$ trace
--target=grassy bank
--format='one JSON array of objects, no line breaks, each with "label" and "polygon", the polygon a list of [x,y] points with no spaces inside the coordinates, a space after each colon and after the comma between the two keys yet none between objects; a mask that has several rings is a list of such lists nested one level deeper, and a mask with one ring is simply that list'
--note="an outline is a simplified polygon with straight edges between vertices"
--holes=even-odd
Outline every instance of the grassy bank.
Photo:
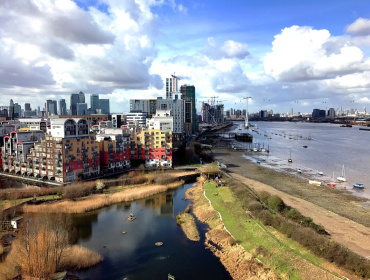
[{"label": "grassy bank", "polygon": [[265,264],[272,268],[282,279],[308,279],[316,274],[316,279],[335,279],[335,276],[323,269],[323,260],[317,257],[301,246],[296,242],[276,232],[273,228],[267,227],[258,221],[252,218],[243,208],[241,203],[227,187],[217,187],[212,182],[204,184],[205,193],[211,202],[213,207],[221,214],[223,222],[225,226],[240,245],[260,259]]}]

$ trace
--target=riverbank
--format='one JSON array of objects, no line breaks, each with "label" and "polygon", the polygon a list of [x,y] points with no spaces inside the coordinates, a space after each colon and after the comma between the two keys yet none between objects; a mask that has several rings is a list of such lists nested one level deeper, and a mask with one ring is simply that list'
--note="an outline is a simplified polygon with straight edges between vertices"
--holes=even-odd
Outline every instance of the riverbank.
[{"label": "riverbank", "polygon": [[253,189],[258,192],[263,190],[279,196],[288,205],[298,210],[304,215],[312,218],[315,223],[323,226],[330,234],[333,240],[347,247],[356,253],[364,257],[370,256],[370,209],[362,205],[366,200],[354,196],[345,191],[334,190],[328,187],[323,187],[310,185],[303,179],[282,172],[278,172],[247,160],[243,156],[243,152],[224,149],[214,149],[214,155],[216,160],[226,165],[232,177],[239,180]]},{"label": "riverbank", "polygon": [[339,268],[319,257],[284,235],[276,231],[273,227],[265,226],[243,209],[242,204],[229,187],[218,187],[212,182],[208,182],[202,185],[188,190],[187,198],[193,198],[194,204],[194,213],[198,219],[208,224],[210,228],[206,235],[205,245],[217,256],[234,279],[347,279],[361,279]]},{"label": "riverbank", "polygon": [[262,279],[276,280],[280,278],[269,268],[266,267],[249,253],[236,243],[235,239],[225,229],[217,211],[211,206],[206,198],[203,194],[202,181],[201,181],[192,188],[188,189],[186,193],[186,199],[192,199],[194,204],[193,213],[200,221],[209,225],[210,229],[206,234],[205,246],[212,251],[214,255],[218,257],[233,279],[237,280]]}]

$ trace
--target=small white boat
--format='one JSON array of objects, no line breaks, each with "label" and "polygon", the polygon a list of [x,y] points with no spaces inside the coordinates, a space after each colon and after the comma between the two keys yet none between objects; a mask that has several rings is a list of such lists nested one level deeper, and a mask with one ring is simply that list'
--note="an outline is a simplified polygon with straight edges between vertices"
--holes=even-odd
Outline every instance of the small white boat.
[{"label": "small white boat", "polygon": [[302,173],[302,170],[300,169],[297,170],[298,173]]},{"label": "small white boat", "polygon": [[338,177],[337,178],[338,181],[342,182],[346,182],[345,173],[344,166],[343,164],[342,171],[342,175]]},{"label": "small white boat", "polygon": [[323,176],[324,175],[323,172],[318,172],[318,176],[319,175]]}]

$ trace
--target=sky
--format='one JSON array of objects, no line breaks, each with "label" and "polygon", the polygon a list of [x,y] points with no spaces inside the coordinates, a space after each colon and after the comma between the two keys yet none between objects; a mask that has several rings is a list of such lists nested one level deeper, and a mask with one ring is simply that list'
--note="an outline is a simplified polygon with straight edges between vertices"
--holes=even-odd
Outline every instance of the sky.
[{"label": "sky", "polygon": [[225,108],[246,109],[246,97],[250,97],[248,108],[250,113],[260,110],[272,110],[277,113],[296,112],[311,112],[315,108],[322,109],[355,108],[362,112],[366,106],[370,112],[370,6],[367,0],[303,0],[299,1],[283,0],[183,0],[0,0],[0,105],[8,106],[10,99],[24,107],[24,103],[31,103],[32,108],[43,107],[46,99],[58,100],[64,98],[69,103],[71,93],[85,92],[89,101],[89,94],[99,94],[101,98],[110,98],[111,112],[129,112],[129,99],[165,97],[165,79],[175,73],[180,79],[179,84],[195,85],[198,112],[202,102],[209,102],[214,98],[216,104],[223,103]]}]

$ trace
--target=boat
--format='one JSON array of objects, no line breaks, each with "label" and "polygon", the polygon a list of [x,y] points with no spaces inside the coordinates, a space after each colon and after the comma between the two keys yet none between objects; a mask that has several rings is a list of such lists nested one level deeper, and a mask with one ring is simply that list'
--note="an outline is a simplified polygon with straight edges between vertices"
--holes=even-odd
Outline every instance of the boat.
[{"label": "boat", "polygon": [[318,172],[318,175],[322,175],[320,176],[324,175],[323,172]]},{"label": "boat", "polygon": [[364,189],[364,187],[362,183],[357,183],[353,185],[354,188],[363,189]]},{"label": "boat", "polygon": [[302,170],[300,169],[297,170],[298,173],[302,173]]},{"label": "boat", "polygon": [[344,165],[342,167],[342,175],[338,177],[337,178],[338,181],[342,182],[346,182],[345,174]]},{"label": "boat", "polygon": [[257,160],[256,163],[260,164],[262,162],[259,160]]},{"label": "boat", "polygon": [[290,156],[288,160],[288,163],[292,163],[291,153],[291,149],[290,152]]},{"label": "boat", "polygon": [[306,148],[309,146],[305,145],[302,147]]},{"label": "boat", "polygon": [[333,171],[332,182],[327,183],[327,185],[334,189],[337,184],[337,183],[334,182],[334,173]]},{"label": "boat", "polygon": [[309,180],[309,184],[317,185],[320,186],[321,185],[321,181],[311,180]]},{"label": "boat", "polygon": [[350,124],[344,124],[339,127],[352,127],[352,125]]}]

